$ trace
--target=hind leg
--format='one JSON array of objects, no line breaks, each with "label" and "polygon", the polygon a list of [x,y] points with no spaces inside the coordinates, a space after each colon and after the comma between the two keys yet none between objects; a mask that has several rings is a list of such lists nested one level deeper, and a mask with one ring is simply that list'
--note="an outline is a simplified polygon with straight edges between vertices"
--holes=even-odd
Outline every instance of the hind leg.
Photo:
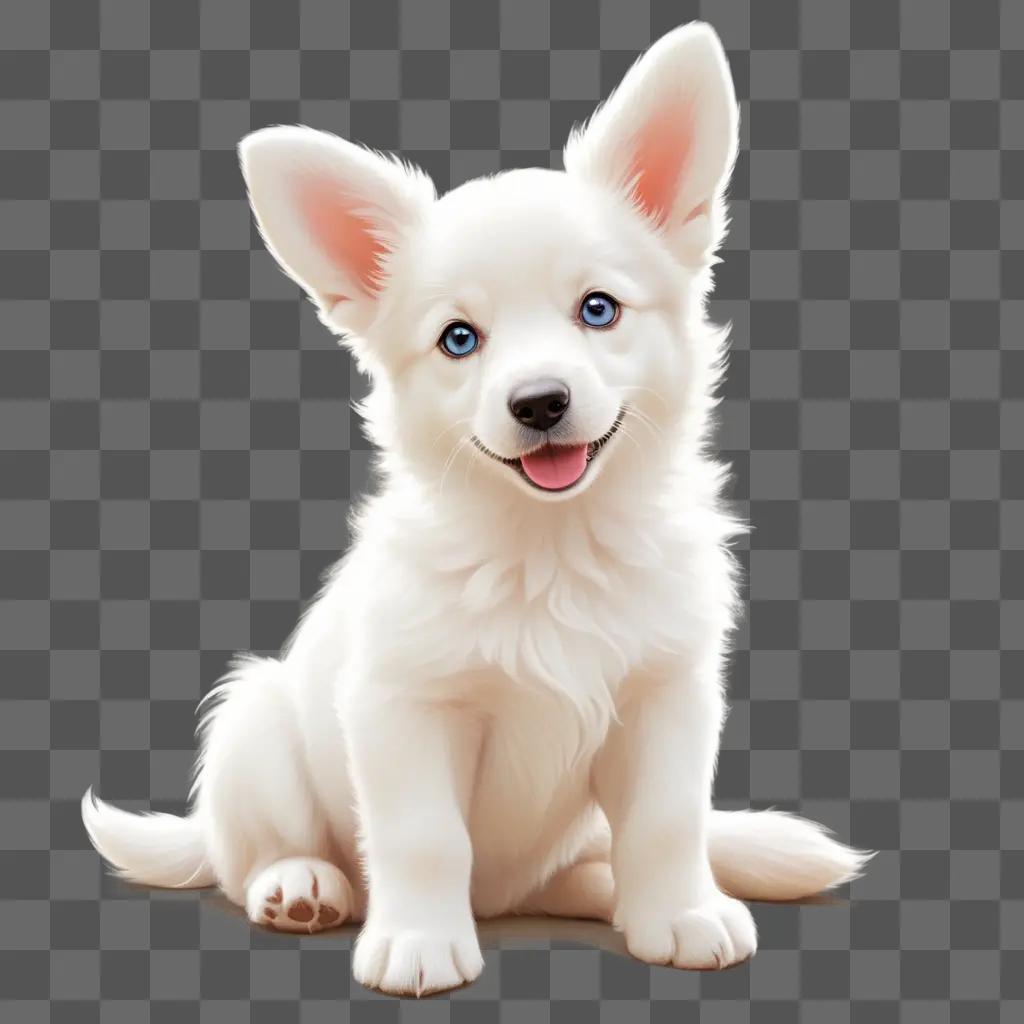
[{"label": "hind leg", "polygon": [[253,923],[284,931],[310,933],[341,925],[352,916],[354,908],[353,890],[344,874],[336,865],[311,857],[293,857],[279,860],[255,874],[246,891],[246,912]]},{"label": "hind leg", "polygon": [[606,860],[595,860],[574,863],[558,871],[542,886],[529,895],[513,913],[530,915],[535,914],[560,917],[590,919],[611,922],[614,909],[614,883],[610,863]]},{"label": "hind leg", "polygon": [[[204,721],[202,767],[198,780],[197,807],[211,864],[226,897],[245,908],[252,921],[277,928],[310,932],[358,915],[362,898],[361,888],[354,893],[349,881],[358,882],[357,864],[351,854],[355,838],[338,832],[336,819],[329,818],[310,777],[307,736],[300,724],[284,664],[275,660],[250,659],[240,664],[219,693]],[[344,772],[344,745],[339,735],[337,757],[330,752],[330,771]]]},{"label": "hind leg", "polygon": [[614,910],[615,887],[610,861],[610,835],[605,823],[595,829],[570,863],[553,874],[545,883],[529,894],[520,906],[514,908],[513,914],[535,914],[559,917],[589,919],[611,922]]}]

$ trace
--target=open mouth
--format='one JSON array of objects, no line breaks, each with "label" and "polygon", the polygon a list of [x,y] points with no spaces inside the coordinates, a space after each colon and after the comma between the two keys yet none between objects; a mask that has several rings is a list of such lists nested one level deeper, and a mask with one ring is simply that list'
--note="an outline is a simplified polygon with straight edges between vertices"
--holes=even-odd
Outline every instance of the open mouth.
[{"label": "open mouth", "polygon": [[473,434],[472,441],[476,448],[494,460],[516,470],[524,480],[541,490],[552,492],[564,491],[576,486],[585,475],[591,463],[617,432],[624,418],[626,408],[622,408],[608,431],[596,440],[587,443],[573,444],[556,444],[546,443],[518,457],[510,458],[502,457],[488,448]]}]

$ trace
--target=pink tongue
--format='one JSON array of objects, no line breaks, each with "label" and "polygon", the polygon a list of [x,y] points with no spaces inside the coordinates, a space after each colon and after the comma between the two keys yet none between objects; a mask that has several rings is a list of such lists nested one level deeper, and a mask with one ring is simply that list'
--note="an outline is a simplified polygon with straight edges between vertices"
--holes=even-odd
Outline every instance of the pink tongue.
[{"label": "pink tongue", "polygon": [[582,476],[586,468],[588,444],[565,446],[546,445],[542,448],[521,457],[522,468],[531,481],[542,488],[555,490],[570,486]]}]

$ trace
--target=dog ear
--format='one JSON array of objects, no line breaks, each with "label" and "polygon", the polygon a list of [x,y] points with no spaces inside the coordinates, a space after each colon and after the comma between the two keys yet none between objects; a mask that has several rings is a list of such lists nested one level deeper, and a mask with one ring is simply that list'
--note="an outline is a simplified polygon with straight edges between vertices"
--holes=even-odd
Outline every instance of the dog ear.
[{"label": "dog ear", "polygon": [[303,127],[272,127],[256,131],[242,140],[239,147],[240,161],[254,215],[268,248],[285,271],[317,302],[323,321],[336,329],[358,333],[372,322],[380,295],[387,281],[388,263],[404,237],[436,196],[433,185],[427,175],[396,160],[352,144],[331,134]]},{"label": "dog ear", "polygon": [[724,228],[723,191],[735,160],[738,129],[738,109],[726,57],[716,33],[705,23],[691,23],[666,34],[639,58],[607,101],[594,114],[587,125],[574,131],[566,146],[564,160],[567,172],[624,193],[663,236],[683,263],[705,265]]}]

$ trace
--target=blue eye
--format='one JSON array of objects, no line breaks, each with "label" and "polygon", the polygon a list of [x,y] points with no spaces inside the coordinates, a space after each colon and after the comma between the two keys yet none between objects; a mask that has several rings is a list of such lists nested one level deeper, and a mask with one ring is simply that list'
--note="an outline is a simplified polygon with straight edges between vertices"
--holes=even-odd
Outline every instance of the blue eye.
[{"label": "blue eye", "polygon": [[590,327],[599,328],[610,326],[617,318],[619,310],[618,303],[609,295],[599,292],[592,292],[584,298],[580,308],[579,315],[582,322]]},{"label": "blue eye", "polygon": [[473,353],[479,347],[479,340],[476,330],[466,322],[455,322],[448,326],[440,338],[439,345],[447,355],[456,358],[462,358]]}]

